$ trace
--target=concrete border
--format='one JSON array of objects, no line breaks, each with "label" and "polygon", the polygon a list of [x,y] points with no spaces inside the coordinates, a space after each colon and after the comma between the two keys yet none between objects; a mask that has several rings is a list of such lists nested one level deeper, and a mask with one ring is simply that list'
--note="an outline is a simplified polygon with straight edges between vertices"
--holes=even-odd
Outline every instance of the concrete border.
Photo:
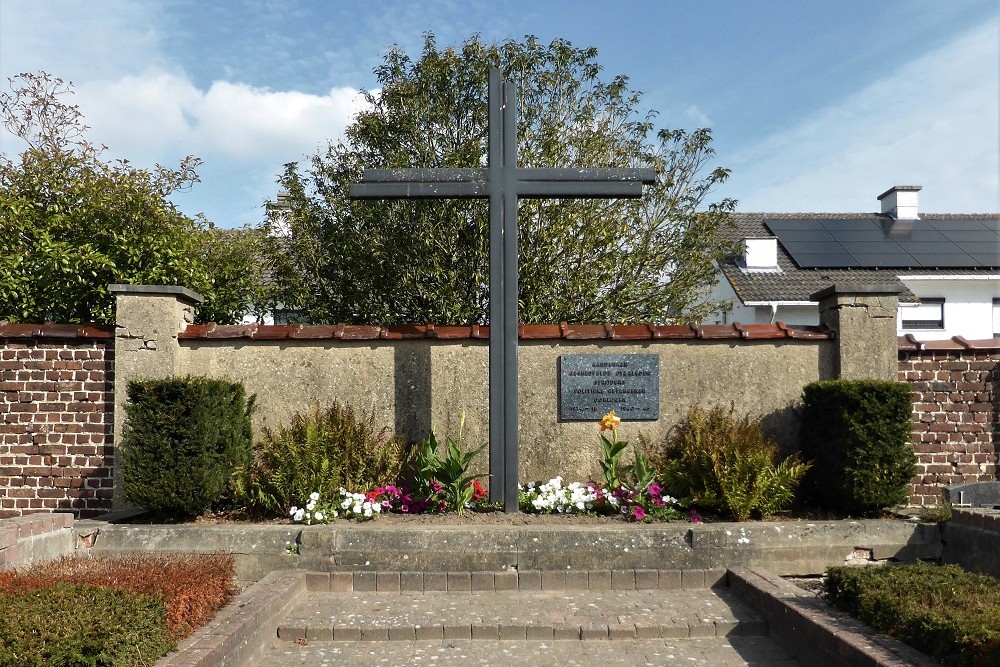
[{"label": "concrete border", "polygon": [[728,579],[730,587],[762,612],[769,628],[769,636],[799,660],[814,667],[935,667],[938,663],[922,653],[889,636],[876,634],[868,627],[846,614],[829,608],[814,595],[765,570],[730,570]]},{"label": "concrete border", "polygon": [[221,610],[211,622],[180,643],[177,651],[156,662],[157,667],[237,667],[252,664],[277,640],[277,630],[281,620],[306,592],[306,573],[300,571],[278,570],[267,574],[263,579],[246,589]]},{"label": "concrete border", "polygon": [[46,513],[31,514],[4,519],[0,519],[0,571],[31,565],[74,554],[74,516],[70,513]]},{"label": "concrete border", "polygon": [[91,551],[94,555],[119,552],[196,553],[234,553],[239,580],[250,583],[274,569],[292,568],[321,572],[368,571],[479,572],[513,570],[603,570],[612,562],[620,570],[719,570],[762,567],[782,575],[813,575],[862,555],[871,560],[939,559],[941,552],[941,534],[939,526],[902,520],[810,521],[692,524],[688,523],[572,525],[441,525],[370,522],[361,525],[344,522],[327,525],[169,525],[115,524],[91,520],[78,522],[78,533],[99,533]]}]

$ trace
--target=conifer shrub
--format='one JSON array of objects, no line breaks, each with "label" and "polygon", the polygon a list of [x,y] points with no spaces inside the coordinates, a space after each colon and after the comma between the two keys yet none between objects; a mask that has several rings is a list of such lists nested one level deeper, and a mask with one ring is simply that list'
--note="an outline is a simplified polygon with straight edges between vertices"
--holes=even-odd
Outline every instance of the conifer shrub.
[{"label": "conifer shrub", "polygon": [[969,573],[954,565],[938,566],[925,563],[876,567],[835,567],[828,570],[824,586],[828,601],[878,631],[890,634],[948,666],[1000,666],[1000,580],[985,575]]},{"label": "conifer shrub", "polygon": [[687,504],[730,515],[739,521],[777,514],[787,509],[794,500],[796,488],[810,466],[794,455],[778,462],[778,446],[763,435],[760,419],[747,416],[737,417],[732,406],[728,411],[719,405],[708,410],[699,406],[692,406],[682,422],[676,426],[662,449],[650,452],[650,461],[657,475],[665,484],[665,490]]},{"label": "conifer shrub", "polygon": [[801,434],[801,448],[805,457],[814,463],[807,482],[818,505],[854,516],[877,516],[883,510],[906,502],[908,485],[916,472],[916,457],[911,447],[912,419],[912,403],[909,387],[903,383],[875,380],[831,380],[811,383],[804,388]]},{"label": "conifer shrub", "polygon": [[250,418],[254,408],[255,397],[248,398],[241,383],[194,377],[133,381],[129,383],[125,425],[122,443],[123,490],[128,501],[169,518],[185,518],[205,513],[230,490],[231,471],[247,464],[251,456],[252,430]]},{"label": "conifer shrub", "polygon": [[265,428],[260,442],[256,444],[250,464],[238,472],[236,482],[238,501],[255,515],[286,516],[293,505],[302,503],[315,491],[325,498],[337,498],[342,487],[352,491],[363,491],[398,482],[404,470],[410,468],[416,453],[415,447],[406,443],[387,428],[376,428],[374,411],[361,417],[349,406],[335,402],[326,408],[314,404],[308,412],[294,414],[289,422],[272,429]]},{"label": "conifer shrub", "polygon": [[60,582],[47,587],[20,593],[0,593],[0,664],[23,667],[59,666],[144,667],[153,665],[157,659],[172,650],[175,644],[166,624],[166,609],[161,596],[65,582]]}]

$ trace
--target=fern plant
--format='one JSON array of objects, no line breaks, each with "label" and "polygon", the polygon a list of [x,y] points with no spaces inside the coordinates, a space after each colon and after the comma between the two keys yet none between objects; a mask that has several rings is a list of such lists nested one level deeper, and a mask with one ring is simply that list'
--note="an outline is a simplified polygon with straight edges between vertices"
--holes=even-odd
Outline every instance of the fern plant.
[{"label": "fern plant", "polygon": [[728,411],[718,406],[707,411],[695,405],[676,428],[663,450],[652,455],[652,464],[669,489],[689,504],[732,515],[738,521],[776,514],[786,510],[794,499],[796,488],[810,466],[793,455],[777,463],[777,445],[766,438],[761,431],[760,420],[747,416],[736,418],[732,406]]},{"label": "fern plant", "polygon": [[341,487],[351,490],[366,490],[398,480],[413,455],[413,450],[386,428],[379,430],[374,426],[374,411],[360,419],[349,406],[334,403],[324,410],[315,404],[306,414],[295,413],[287,425],[264,429],[261,442],[256,445],[253,463],[236,473],[237,496],[251,513],[278,516],[287,515],[289,508],[316,492],[327,498],[338,496]]}]

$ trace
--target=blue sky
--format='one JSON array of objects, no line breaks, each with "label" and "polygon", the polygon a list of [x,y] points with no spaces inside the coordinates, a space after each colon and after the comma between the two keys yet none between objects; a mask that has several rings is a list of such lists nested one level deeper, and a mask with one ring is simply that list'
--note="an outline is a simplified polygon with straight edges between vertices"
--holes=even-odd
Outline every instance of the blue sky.
[{"label": "blue sky", "polygon": [[[995,0],[772,0],[587,2],[580,0],[486,1],[468,0],[283,2],[259,0],[0,0],[0,74],[44,70],[73,82],[93,141],[108,145],[111,157],[126,157],[140,166],[175,165],[187,154],[203,157],[200,184],[173,199],[186,214],[202,213],[224,228],[261,221],[263,201],[274,196],[280,165],[306,157],[339,135],[358,107],[358,90],[378,87],[372,71],[393,44],[417,58],[425,31],[434,32],[440,46],[458,43],[473,33],[499,40],[533,34],[545,42],[564,37],[578,47],[596,46],[607,77],[628,74],[633,87],[644,92],[643,109],[657,109],[659,127],[713,128],[718,165],[732,168],[732,177],[713,197],[734,197],[743,211],[875,211],[877,195],[895,184],[922,185],[922,212],[994,212],[1000,210],[1000,7]],[[4,135],[0,149],[9,155],[20,149]]]}]

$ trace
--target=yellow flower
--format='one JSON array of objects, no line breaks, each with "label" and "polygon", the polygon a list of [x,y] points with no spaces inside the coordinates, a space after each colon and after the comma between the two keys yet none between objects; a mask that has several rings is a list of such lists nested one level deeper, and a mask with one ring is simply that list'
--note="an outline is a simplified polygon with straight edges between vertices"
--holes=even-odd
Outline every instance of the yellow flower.
[{"label": "yellow flower", "polygon": [[615,415],[615,411],[613,409],[598,422],[602,432],[609,430],[615,431],[621,422],[621,419]]}]

